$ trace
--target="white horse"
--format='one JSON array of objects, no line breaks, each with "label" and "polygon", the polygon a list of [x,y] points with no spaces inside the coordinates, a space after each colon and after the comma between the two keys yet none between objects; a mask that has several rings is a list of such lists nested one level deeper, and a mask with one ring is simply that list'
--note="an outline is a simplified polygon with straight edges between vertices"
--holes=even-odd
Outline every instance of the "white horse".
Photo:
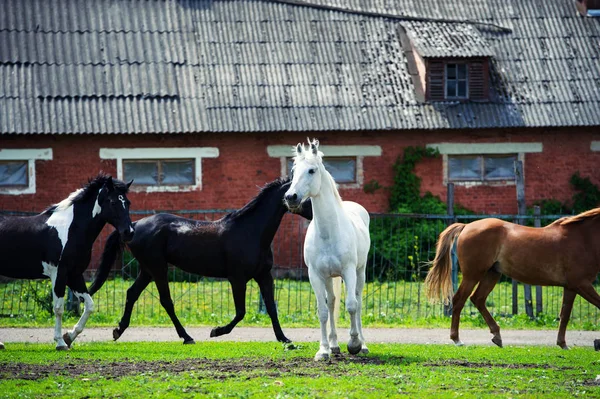
[{"label": "white horse", "polygon": [[[292,184],[285,195],[285,201],[289,209],[297,209],[301,203],[310,197],[312,202],[313,216],[305,237],[304,258],[308,266],[310,282],[315,292],[321,329],[320,349],[315,356],[315,360],[328,360],[331,353],[340,353],[335,324],[336,315],[335,303],[339,304],[340,287],[335,294],[333,277],[342,277],[347,287],[346,307],[350,315],[351,323],[348,351],[352,354],[368,353],[362,331],[361,317],[362,301],[361,297],[366,275],[365,270],[370,243],[369,228],[369,214],[361,205],[350,201],[342,201],[333,178],[325,168],[322,161],[323,153],[318,150],[319,140],[312,140],[309,150],[299,143],[295,148]],[[331,330],[328,341],[327,332],[327,322],[329,318]]]}]

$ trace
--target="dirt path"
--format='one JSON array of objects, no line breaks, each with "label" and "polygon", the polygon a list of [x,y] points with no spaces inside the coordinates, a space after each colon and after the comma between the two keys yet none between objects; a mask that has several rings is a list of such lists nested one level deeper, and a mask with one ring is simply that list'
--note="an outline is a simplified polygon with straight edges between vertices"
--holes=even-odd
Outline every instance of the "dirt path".
[{"label": "dirt path", "polygon": [[[430,344],[450,344],[448,329],[368,328],[364,328],[364,333],[367,343],[407,343]],[[218,341],[275,341],[273,331],[269,328],[261,328],[243,327],[235,328],[231,334],[216,338],[209,338],[210,327],[199,327],[195,328],[187,328],[187,332],[198,342],[211,340]],[[555,345],[557,330],[503,330],[502,335],[505,346],[518,345]],[[0,342],[8,342],[53,343],[53,328],[0,328]],[[133,327],[128,329],[119,340],[124,342],[145,341],[180,341],[174,328],[158,327]],[[594,339],[600,338],[600,332],[592,331],[574,331],[567,331],[567,341],[570,346],[578,346],[593,347]],[[288,328],[283,330],[289,338],[297,342],[315,342],[319,340],[320,334],[317,328]],[[78,338],[76,342],[112,341],[112,328],[87,328]],[[472,330],[464,329],[461,333],[461,338],[465,344],[493,345],[490,340],[491,336],[487,330],[483,329]],[[341,343],[347,341],[347,329],[342,329],[337,332]]]}]

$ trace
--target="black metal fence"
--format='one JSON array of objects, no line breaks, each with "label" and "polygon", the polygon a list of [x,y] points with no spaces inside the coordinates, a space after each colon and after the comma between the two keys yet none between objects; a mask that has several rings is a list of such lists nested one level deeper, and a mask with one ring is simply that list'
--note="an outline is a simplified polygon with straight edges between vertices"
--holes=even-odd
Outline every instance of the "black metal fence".
[{"label": "black metal fence", "polygon": [[[423,215],[371,214],[371,246],[367,270],[367,282],[363,296],[363,318],[366,322],[395,323],[444,317],[447,312],[441,304],[431,305],[424,296],[423,282],[428,270],[426,262],[434,259],[437,236],[452,221],[468,222],[490,216],[531,225],[546,225],[562,215],[537,216],[499,215]],[[286,215],[273,242],[276,295],[280,317],[285,321],[305,321],[307,316],[314,317],[316,308],[314,295],[306,277],[308,272],[302,258],[304,235],[309,222],[295,215]],[[232,317],[235,313],[228,282],[217,279],[209,279],[183,272],[173,266],[170,270],[172,296],[180,319],[189,323],[218,322]],[[487,306],[494,317],[511,317],[516,314],[555,319],[559,316],[562,297],[562,287],[543,287],[531,299],[523,287],[503,277],[488,299]],[[5,280],[0,283],[0,315],[29,317],[40,312],[51,313],[48,304],[50,299],[49,282],[13,281]],[[98,313],[111,320],[120,317],[124,304],[126,291],[137,275],[137,262],[126,253],[110,279],[95,297]],[[154,323],[166,314],[161,308],[156,290],[151,286],[145,292],[136,306],[134,316],[139,318],[138,322],[149,320]],[[573,310],[572,320],[585,325],[598,323],[599,311],[579,297]],[[193,219],[214,220],[224,215],[226,210],[194,211],[171,212]],[[248,314],[261,313],[261,300],[256,284],[250,284],[247,295]],[[113,228],[106,228],[96,242],[88,277],[93,277],[106,237]],[[464,317],[479,317],[476,309],[469,302],[463,313]],[[150,211],[132,212],[134,220],[156,212]]]}]

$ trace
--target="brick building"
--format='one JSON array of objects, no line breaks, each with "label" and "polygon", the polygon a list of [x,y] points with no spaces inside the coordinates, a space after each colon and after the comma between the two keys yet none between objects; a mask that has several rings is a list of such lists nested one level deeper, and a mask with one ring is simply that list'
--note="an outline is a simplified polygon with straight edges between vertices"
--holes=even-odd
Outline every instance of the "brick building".
[{"label": "brick building", "polygon": [[318,137],[344,198],[360,202],[371,212],[388,212],[388,192],[364,193],[363,184],[374,179],[384,186],[392,184],[392,164],[407,145],[438,147],[441,157],[421,161],[415,170],[422,179],[422,189],[444,198],[448,181],[455,181],[457,203],[483,213],[516,213],[513,160],[524,161],[527,203],[542,199],[569,200],[573,193],[568,181],[576,171],[600,185],[600,23],[595,2],[556,0],[412,1],[397,2],[345,0],[276,1],[258,0],[214,1],[189,0],[143,1],[139,0],[42,2],[6,0],[0,11],[0,210],[39,211],[60,200],[100,170],[125,179],[135,178],[132,210],[227,209],[240,207],[257,193],[257,187],[286,173],[291,146],[310,137]]}]

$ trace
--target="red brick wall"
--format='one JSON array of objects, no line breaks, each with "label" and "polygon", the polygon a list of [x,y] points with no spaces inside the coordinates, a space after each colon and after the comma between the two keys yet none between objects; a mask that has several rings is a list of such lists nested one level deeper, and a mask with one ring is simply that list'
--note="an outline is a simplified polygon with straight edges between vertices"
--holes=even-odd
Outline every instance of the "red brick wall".
[{"label": "red brick wall", "polygon": [[[100,170],[116,175],[116,161],[99,159],[99,148],[142,147],[219,147],[219,158],[202,159],[203,191],[175,193],[131,193],[132,210],[217,209],[241,207],[257,193],[258,187],[280,175],[280,160],[267,155],[266,147],[270,145],[287,144],[291,146],[306,139],[307,134],[293,133],[259,134],[134,135],[126,136],[109,135],[0,136],[0,148],[53,148],[53,161],[36,161],[36,194],[14,196],[0,194],[0,209],[39,212],[49,205],[60,201]],[[590,152],[591,140],[600,140],[600,135],[591,129],[572,129],[486,130],[468,133],[456,131],[372,132],[328,132],[311,135],[319,138],[323,145],[380,145],[383,150],[382,157],[364,157],[364,182],[376,179],[381,185],[390,186],[393,178],[392,164],[405,147],[440,142],[543,142],[543,152],[525,154],[526,199],[529,205],[536,200],[553,198],[567,202],[573,194],[568,182],[571,175],[578,170],[583,176],[589,176],[595,184],[600,184],[600,153]],[[497,213],[516,213],[516,199],[515,186],[496,187],[482,186],[469,188],[458,186],[455,190],[456,202],[478,212]],[[418,164],[416,172],[422,179],[422,192],[430,191],[445,200],[446,187],[443,183],[442,157],[427,159]],[[384,212],[388,210],[388,192],[382,189],[373,194],[367,194],[361,189],[342,189],[341,193],[344,199],[354,200],[362,204],[371,212]]]}]

